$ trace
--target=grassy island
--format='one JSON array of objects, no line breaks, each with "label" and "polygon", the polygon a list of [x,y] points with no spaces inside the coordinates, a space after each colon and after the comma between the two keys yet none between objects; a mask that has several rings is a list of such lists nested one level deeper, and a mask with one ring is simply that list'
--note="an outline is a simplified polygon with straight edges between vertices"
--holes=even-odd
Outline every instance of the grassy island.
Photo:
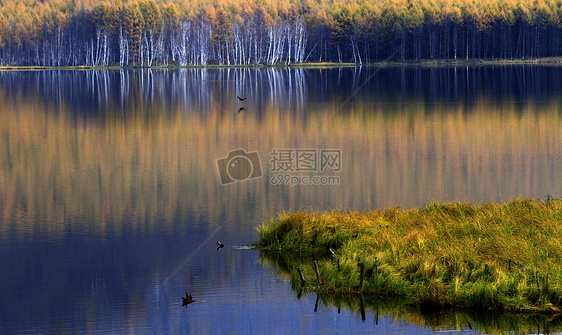
[{"label": "grassy island", "polygon": [[[557,313],[562,309],[562,200],[549,198],[545,201],[519,198],[503,204],[493,202],[477,205],[464,202],[454,203],[432,203],[422,208],[410,209],[393,208],[363,212],[347,212],[335,211],[323,213],[297,212],[284,213],[267,225],[258,226],[260,240],[255,247],[282,256],[285,270],[290,273],[294,284],[301,282],[297,266],[306,279],[305,288],[315,291],[337,294],[357,294],[379,298],[400,297],[417,306],[434,308],[453,307],[480,310]],[[320,282],[318,282],[312,259],[317,260]],[[361,286],[361,271],[364,277]]]}]

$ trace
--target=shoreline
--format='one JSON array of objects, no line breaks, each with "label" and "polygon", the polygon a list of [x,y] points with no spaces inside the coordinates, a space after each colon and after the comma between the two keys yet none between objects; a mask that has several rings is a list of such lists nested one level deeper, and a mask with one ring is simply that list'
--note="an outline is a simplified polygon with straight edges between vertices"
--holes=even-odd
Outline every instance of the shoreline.
[{"label": "shoreline", "polygon": [[0,66],[0,71],[37,71],[62,70],[149,70],[205,69],[224,69],[247,68],[331,68],[354,67],[370,67],[374,66],[387,67],[417,66],[420,67],[456,67],[463,66],[526,65],[562,66],[562,57],[552,57],[550,58],[526,59],[500,59],[496,60],[474,59],[467,60],[461,59],[442,59],[424,60],[416,61],[410,60],[402,62],[391,61],[385,62],[377,62],[366,64],[326,62],[295,63],[287,64],[283,63],[279,64],[257,64],[235,65],[188,65],[184,66],[174,65],[158,65],[149,67],[145,66],[127,66],[123,67],[117,66],[13,66]]},{"label": "shoreline", "polygon": [[[392,208],[367,212],[292,212],[282,214],[267,225],[258,226],[259,241],[254,247],[278,259],[282,269],[292,278],[293,284],[310,291],[334,294],[375,296],[381,298],[404,298],[422,309],[455,308],[473,310],[559,314],[562,310],[562,238],[562,200],[551,198],[545,201],[518,198],[505,203],[487,203],[480,205],[465,203],[432,203],[417,209]],[[303,283],[297,268],[301,269],[305,282]],[[312,260],[317,260],[318,275],[314,264]]]}]

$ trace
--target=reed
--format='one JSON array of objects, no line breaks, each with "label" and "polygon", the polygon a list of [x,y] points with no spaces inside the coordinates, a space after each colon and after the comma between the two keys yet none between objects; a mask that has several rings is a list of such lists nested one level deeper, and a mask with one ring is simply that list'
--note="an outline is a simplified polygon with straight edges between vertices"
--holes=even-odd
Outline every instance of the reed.
[{"label": "reed", "polygon": [[[293,258],[286,266],[295,281],[300,282],[295,266],[300,266],[305,278],[314,278],[315,274],[310,258],[317,258],[322,284],[317,286],[317,281],[306,281],[310,289],[334,293],[360,293],[383,297],[405,297],[415,305],[431,307],[456,307],[482,310],[559,312],[562,304],[562,200],[550,198],[546,201],[518,198],[503,204],[493,202],[477,205],[465,202],[451,203],[431,203],[422,208],[410,209],[393,208],[363,212],[346,212],[336,211],[319,213],[299,211],[281,214],[269,224],[258,227],[259,239],[256,247],[282,254],[299,254],[303,258]],[[364,262],[365,281],[361,290],[358,263]],[[340,262],[340,270],[334,261],[328,257],[332,248]]]}]

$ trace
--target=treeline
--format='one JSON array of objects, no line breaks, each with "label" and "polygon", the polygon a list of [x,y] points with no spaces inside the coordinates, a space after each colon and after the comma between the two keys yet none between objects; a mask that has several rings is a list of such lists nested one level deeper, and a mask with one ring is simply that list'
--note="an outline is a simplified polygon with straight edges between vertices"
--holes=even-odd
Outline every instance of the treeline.
[{"label": "treeline", "polygon": [[58,66],[72,65],[105,66],[113,65],[126,66],[232,64],[267,64],[321,61],[367,63],[381,60],[464,59],[513,59],[561,56],[562,0],[378,0],[217,0],[212,3],[204,0],[123,0],[115,2],[88,0],[0,0],[0,65],[35,65]]}]

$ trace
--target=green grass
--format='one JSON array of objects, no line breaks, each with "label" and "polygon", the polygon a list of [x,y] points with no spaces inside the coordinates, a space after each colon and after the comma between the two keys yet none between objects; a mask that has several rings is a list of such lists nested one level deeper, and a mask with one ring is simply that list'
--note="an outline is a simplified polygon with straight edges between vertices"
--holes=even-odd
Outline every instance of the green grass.
[{"label": "green grass", "polygon": [[[559,312],[562,307],[562,201],[557,199],[546,201],[531,199],[515,199],[505,204],[488,203],[477,206],[469,203],[432,203],[420,209],[392,208],[367,212],[341,212],[337,211],[322,213],[298,212],[284,213],[267,225],[258,226],[260,240],[255,246],[260,249],[286,257],[284,268],[290,273],[294,282],[301,282],[295,267],[300,266],[307,280],[307,288],[328,293],[370,294],[379,297],[404,297],[415,305],[431,307],[455,307],[481,310],[512,311]],[[363,288],[359,287],[359,262],[365,262],[365,278]],[[322,284],[318,285],[311,258],[318,259]],[[340,262],[340,271],[333,258],[328,257],[330,248],[335,251]]]}]

